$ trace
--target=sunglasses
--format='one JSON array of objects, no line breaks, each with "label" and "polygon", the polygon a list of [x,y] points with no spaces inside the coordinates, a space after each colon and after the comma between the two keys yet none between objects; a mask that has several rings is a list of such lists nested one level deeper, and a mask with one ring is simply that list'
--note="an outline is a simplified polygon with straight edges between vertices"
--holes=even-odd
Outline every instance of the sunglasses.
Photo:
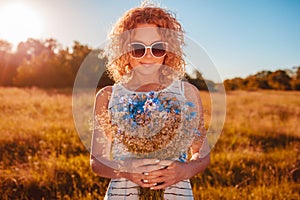
[{"label": "sunglasses", "polygon": [[146,54],[147,49],[150,49],[151,55],[156,58],[160,58],[166,55],[167,49],[167,44],[168,43],[159,41],[160,42],[155,42],[147,47],[145,44],[137,42],[135,42],[128,44],[129,48],[130,55],[134,58],[143,58]]}]

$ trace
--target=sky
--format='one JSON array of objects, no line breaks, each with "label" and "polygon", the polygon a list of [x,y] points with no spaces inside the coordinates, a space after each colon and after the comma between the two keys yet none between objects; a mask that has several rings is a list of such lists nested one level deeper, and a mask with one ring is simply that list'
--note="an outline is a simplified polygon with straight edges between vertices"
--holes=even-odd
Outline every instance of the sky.
[{"label": "sky", "polygon": [[[296,66],[300,66],[300,0],[152,0],[157,4],[175,13],[177,18],[184,28],[187,37],[203,48],[214,64],[223,80],[236,77],[245,77],[263,70],[291,69]],[[13,21],[3,13],[5,8],[13,4],[23,4],[29,12],[20,12],[15,13],[17,23],[21,23],[24,26],[18,25],[19,29],[14,29],[12,32],[40,39],[53,38],[64,46],[71,46],[76,40],[82,44],[86,44],[93,48],[99,47],[106,39],[107,34],[112,26],[123,13],[129,9],[140,5],[141,0],[15,0],[0,0],[0,39],[7,39],[3,33],[10,28]],[[21,21],[31,14],[34,16],[22,22]]]}]

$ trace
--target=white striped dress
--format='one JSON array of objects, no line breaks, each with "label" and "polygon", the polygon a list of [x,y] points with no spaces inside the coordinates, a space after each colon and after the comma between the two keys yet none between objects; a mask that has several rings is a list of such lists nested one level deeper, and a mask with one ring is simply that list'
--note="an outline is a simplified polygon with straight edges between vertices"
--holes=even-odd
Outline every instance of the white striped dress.
[{"label": "white striped dress", "polygon": [[[104,200],[122,200],[126,199],[134,200],[138,200],[139,196],[138,195],[138,185],[126,179],[122,178],[123,179],[112,179],[110,183],[105,196]],[[166,188],[164,192],[164,200],[194,200],[191,185],[189,180],[185,180],[179,182],[176,184]],[[127,93],[131,92],[125,88],[120,84],[116,84],[113,88],[112,95],[109,103],[109,107],[112,107],[112,105],[119,101],[120,96],[124,95]],[[121,157],[130,157],[132,153],[124,151],[124,148],[120,142],[114,143],[119,145],[112,145],[112,151],[113,159],[117,159]],[[183,82],[179,81],[174,81],[167,89],[172,91],[180,96],[183,95],[184,97],[184,86]]]},{"label": "white striped dress", "polygon": [[[104,199],[107,200],[129,200],[127,199],[134,200],[138,200],[138,185],[126,179],[112,179],[110,183]],[[194,199],[193,196],[191,185],[189,180],[185,180],[187,181],[181,181],[176,184],[166,188],[164,192],[164,199],[167,200],[190,200]]]}]

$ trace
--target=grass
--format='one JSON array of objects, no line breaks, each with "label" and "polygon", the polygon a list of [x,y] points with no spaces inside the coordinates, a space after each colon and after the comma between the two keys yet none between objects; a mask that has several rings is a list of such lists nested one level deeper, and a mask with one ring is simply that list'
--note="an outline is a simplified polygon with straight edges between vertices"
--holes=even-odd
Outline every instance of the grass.
[{"label": "grass", "polygon": [[[109,180],[97,176],[91,172],[89,165],[89,154],[81,142],[75,130],[72,117],[71,90],[43,90],[35,88],[28,89],[12,88],[0,88],[0,195],[2,199],[103,199]],[[193,189],[196,199],[299,199],[300,183],[299,177],[300,159],[299,149],[300,139],[299,127],[300,111],[300,92],[262,91],[251,92],[239,91],[227,93],[227,113],[222,135],[215,146],[211,154],[211,165],[202,173],[192,178]],[[209,94],[201,92],[205,109],[205,117],[209,118]]]}]

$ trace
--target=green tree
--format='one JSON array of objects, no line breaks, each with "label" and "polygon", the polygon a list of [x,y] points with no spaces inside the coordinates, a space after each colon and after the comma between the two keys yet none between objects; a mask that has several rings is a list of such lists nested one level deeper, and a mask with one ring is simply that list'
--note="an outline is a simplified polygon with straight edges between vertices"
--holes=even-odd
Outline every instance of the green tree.
[{"label": "green tree", "polygon": [[300,66],[294,68],[297,70],[295,70],[295,74],[292,81],[291,82],[292,88],[295,90],[300,90]]},{"label": "green tree", "polygon": [[17,55],[21,60],[21,61],[18,67],[17,73],[14,79],[14,84],[18,86],[30,86],[49,87],[53,87],[62,84],[58,80],[60,73],[56,69],[64,68],[60,65],[63,63],[57,63],[58,59],[58,54],[54,52],[60,48],[60,44],[56,40],[52,39],[48,39],[43,41],[42,40],[28,39],[27,41],[19,44],[18,47]]},{"label": "green tree", "polygon": [[0,85],[9,85],[11,82],[12,77],[14,74],[10,67],[10,62],[12,55],[12,44],[4,40],[0,40]]},{"label": "green tree", "polygon": [[264,71],[266,70],[259,72],[254,75],[248,76],[245,81],[246,85],[245,84],[246,89],[250,90],[265,89],[271,89],[270,85],[268,83],[268,76],[273,72],[269,71]]},{"label": "green tree", "polygon": [[[23,53],[25,58],[20,65],[18,69],[18,73],[14,80],[14,83],[19,86],[35,86],[47,88],[56,87],[72,87],[74,83],[78,69],[80,68],[81,64],[91,51],[91,50],[87,45],[83,45],[76,41],[71,49],[61,49],[59,44],[53,39],[49,39],[44,41],[31,41],[27,44],[20,45],[21,52]],[[24,48],[29,47],[29,51]],[[37,47],[37,50],[34,48]]]},{"label": "green tree", "polygon": [[235,90],[244,89],[245,87],[245,83],[244,79],[237,77],[239,78],[228,79],[224,81],[224,84],[225,90],[229,91],[230,90]]},{"label": "green tree", "polygon": [[272,73],[267,77],[268,79],[268,84],[270,85],[272,89],[281,90],[290,90],[292,89],[291,84],[291,77],[285,72],[287,71],[282,70],[278,70]]},{"label": "green tree", "polygon": [[296,75],[296,79],[299,80],[300,80],[300,66],[297,67]]},{"label": "green tree", "polygon": [[199,71],[195,70],[193,70],[191,74],[192,75],[186,74],[185,74],[187,81],[192,84],[200,90],[207,90],[214,91],[215,89],[215,83],[213,81],[204,79],[202,75]]}]

